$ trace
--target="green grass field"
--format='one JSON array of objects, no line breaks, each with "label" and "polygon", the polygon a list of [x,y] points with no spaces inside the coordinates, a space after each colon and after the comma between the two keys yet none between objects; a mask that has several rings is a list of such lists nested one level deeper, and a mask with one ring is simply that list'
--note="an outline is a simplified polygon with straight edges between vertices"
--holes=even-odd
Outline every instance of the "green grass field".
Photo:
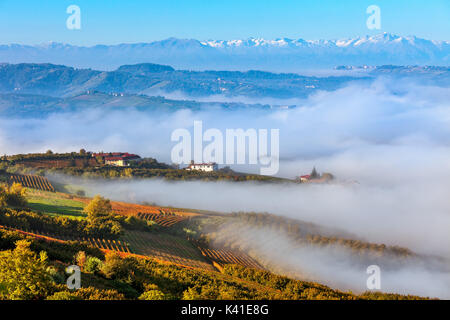
[{"label": "green grass field", "polygon": [[27,196],[28,206],[30,209],[54,216],[64,216],[70,218],[77,219],[82,219],[85,215],[83,211],[85,204],[81,202],[69,199],[62,198],[53,193],[49,192],[30,192]]}]

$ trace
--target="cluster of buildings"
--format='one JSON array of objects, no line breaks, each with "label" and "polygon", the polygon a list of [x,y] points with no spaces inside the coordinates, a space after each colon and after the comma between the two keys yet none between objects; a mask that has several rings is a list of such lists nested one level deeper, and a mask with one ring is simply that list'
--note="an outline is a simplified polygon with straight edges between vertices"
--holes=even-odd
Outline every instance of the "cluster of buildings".
[{"label": "cluster of buildings", "polygon": [[119,166],[121,167],[125,166],[129,166],[131,161],[138,161],[142,158],[136,154],[132,154],[120,152],[114,152],[112,153],[93,153],[92,156],[96,158],[101,158],[103,161],[105,165]]},{"label": "cluster of buildings", "polygon": [[218,166],[217,164],[213,162],[209,163],[195,163],[192,160],[188,167],[184,168],[187,170],[197,170],[207,172],[217,171],[218,170]]},{"label": "cluster of buildings", "polygon": [[329,182],[334,179],[334,177],[331,173],[327,173],[319,174],[314,167],[312,171],[310,174],[302,175],[298,176],[296,179],[302,183],[320,183]]},{"label": "cluster of buildings", "polygon": [[[135,154],[131,154],[127,152],[114,152],[106,153],[102,152],[100,153],[91,153],[91,156],[103,162],[103,164],[108,165],[122,167],[129,166],[131,162],[141,161],[141,156]],[[193,160],[184,170],[195,170],[207,172],[218,171],[218,164],[214,162],[208,163],[196,163]]]}]

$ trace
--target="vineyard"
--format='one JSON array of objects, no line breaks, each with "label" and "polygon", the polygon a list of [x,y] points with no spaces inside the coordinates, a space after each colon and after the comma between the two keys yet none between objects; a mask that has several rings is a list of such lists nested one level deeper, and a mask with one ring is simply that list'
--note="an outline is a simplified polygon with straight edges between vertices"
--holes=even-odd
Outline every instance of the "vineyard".
[{"label": "vineyard", "polygon": [[25,235],[30,236],[37,239],[49,241],[53,241],[62,243],[66,241],[59,239],[55,238],[45,235],[38,233],[31,232],[5,226],[0,225],[0,229],[3,230],[11,231],[15,231]]},{"label": "vineyard", "polygon": [[[263,269],[257,262],[247,255],[239,251],[202,247],[196,243],[163,230],[150,232],[125,230],[124,234],[119,239],[113,240],[97,236],[83,236],[76,233],[54,233],[46,229],[32,230],[14,230],[36,238],[60,242],[75,241],[82,242],[106,252],[113,251],[123,256],[128,255],[137,255],[175,264],[186,267],[208,270],[221,270],[225,264],[236,264],[253,268]],[[71,217],[81,219],[86,215],[83,211],[86,204],[90,202],[91,198],[56,192],[47,192],[36,188],[46,186],[44,178],[33,176],[22,176],[16,175],[10,177],[20,182],[24,181],[26,185],[32,185],[36,187],[27,195],[28,205],[31,209],[51,215]],[[191,219],[193,217],[204,216],[204,214],[190,212],[186,209],[181,209],[128,203],[115,201],[111,201],[112,211],[124,216],[135,216],[141,219],[153,221],[159,225],[168,228],[179,222]]]},{"label": "vineyard", "polygon": [[38,168],[57,168],[76,167],[83,168],[87,166],[94,166],[98,165],[96,159],[92,158],[80,158],[78,159],[38,159],[18,160],[14,161],[18,164],[29,167]]},{"label": "vineyard", "polygon": [[0,229],[16,231],[28,236],[47,241],[54,241],[62,243],[69,241],[75,241],[82,242],[106,252],[113,251],[123,255],[128,255],[132,254],[152,258],[160,261],[173,263],[181,266],[211,270],[215,270],[214,267],[221,270],[225,264],[236,264],[251,268],[264,269],[260,264],[243,252],[235,252],[222,249],[220,250],[201,247],[196,248],[189,241],[173,236],[165,234],[154,234],[146,232],[134,231],[127,231],[125,235],[119,240],[102,239],[91,237],[80,237],[56,236],[45,232],[41,232],[34,230],[23,230],[0,225]]},{"label": "vineyard", "polygon": [[[176,209],[154,206],[134,204],[116,201],[111,201],[112,210],[116,213],[125,216],[135,216],[142,219],[153,221],[163,227],[171,227],[177,223],[199,215],[196,213],[180,211]],[[32,191],[29,198],[31,202],[40,202],[53,205],[66,203],[73,208],[78,207],[82,204],[88,204],[91,200],[91,198],[83,197],[57,192],[47,193],[36,191]],[[81,216],[82,207],[81,211],[73,213],[74,216]],[[40,208],[32,203],[31,208],[38,209]],[[62,206],[59,211],[64,211]]]},{"label": "vineyard", "polygon": [[170,227],[177,223],[185,220],[189,218],[185,216],[181,216],[173,213],[163,213],[159,214],[147,213],[138,213],[137,216],[138,217],[142,219],[153,221],[160,225],[164,227]]},{"label": "vineyard", "polygon": [[23,186],[27,188],[31,188],[40,190],[45,191],[55,192],[54,188],[48,179],[44,177],[33,175],[19,175],[13,174],[15,175],[10,175],[9,180],[12,183],[19,183]]},{"label": "vineyard", "polygon": [[126,216],[132,215],[142,219],[153,221],[160,225],[164,227],[170,227],[177,223],[185,220],[195,216],[199,216],[199,214],[191,212],[186,212],[172,208],[163,207],[147,205],[134,204],[123,202],[115,201],[111,201],[112,209],[115,213]]},{"label": "vineyard", "polygon": [[241,252],[236,252],[228,250],[222,249],[213,249],[201,247],[198,247],[202,254],[204,256],[218,264],[221,267],[226,264],[236,264],[251,268],[264,269],[261,265],[245,253]]},{"label": "vineyard", "polygon": [[139,213],[158,214],[173,214],[182,216],[187,217],[196,216],[200,215],[198,213],[188,212],[183,211],[173,208],[164,207],[148,205],[135,204],[117,201],[111,201],[113,211],[126,216],[133,215],[138,215]]},{"label": "vineyard", "polygon": [[206,269],[209,270],[214,270],[214,268],[200,253],[191,243],[184,239],[166,234],[156,234],[137,231],[126,232],[122,239],[127,242],[132,252],[140,255],[144,255],[161,261],[166,261],[180,265],[189,267]]},{"label": "vineyard", "polygon": [[50,241],[64,242],[69,241],[75,241],[88,243],[91,246],[103,250],[114,251],[122,253],[132,253],[126,243],[119,240],[115,240],[95,238],[91,237],[86,238],[82,237],[70,237],[58,235],[59,236],[52,235],[46,232],[41,232],[34,230],[23,230],[0,225],[0,229],[11,230],[19,232],[26,235],[31,236],[35,238]]},{"label": "vineyard", "polygon": [[113,240],[88,237],[69,237],[60,235],[56,236],[45,232],[41,232],[34,230],[23,230],[0,225],[0,229],[16,231],[28,236],[38,239],[48,241],[53,241],[63,243],[69,241],[77,241],[82,242],[106,252],[113,251],[123,255],[137,255],[152,258],[164,262],[168,262],[187,267],[204,269],[214,271],[214,267],[207,261],[193,245],[186,240],[169,235],[163,234],[153,234],[145,232],[133,231],[128,232],[119,240]]},{"label": "vineyard", "polygon": [[89,243],[92,247],[94,247],[98,248],[102,250],[106,250],[113,251],[121,253],[132,253],[127,244],[126,243],[119,240],[114,240],[94,238],[78,238],[74,239],[66,239],[68,240],[85,242]]}]

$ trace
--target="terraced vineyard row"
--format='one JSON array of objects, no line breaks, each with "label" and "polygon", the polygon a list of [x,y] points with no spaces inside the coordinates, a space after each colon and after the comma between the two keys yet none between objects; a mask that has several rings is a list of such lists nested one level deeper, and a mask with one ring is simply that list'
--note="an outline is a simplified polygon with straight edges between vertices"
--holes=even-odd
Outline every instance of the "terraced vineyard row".
[{"label": "terraced vineyard row", "polygon": [[220,250],[205,248],[198,246],[199,249],[204,256],[221,265],[228,264],[237,264],[252,268],[264,269],[259,263],[246,254],[242,252],[237,253],[235,252],[223,249]]},{"label": "terraced vineyard row", "polygon": [[111,201],[113,211],[114,211],[120,214],[129,216],[130,215],[136,215],[140,213],[157,214],[174,214],[180,216],[184,216],[188,217],[200,215],[197,213],[184,211],[173,208],[163,207],[151,205],[135,204],[117,201]]},{"label": "terraced vineyard row", "polygon": [[[58,235],[53,235],[46,232],[41,232],[34,230],[22,230],[5,226],[0,226],[1,229],[13,230],[42,240],[63,242],[70,241],[78,241],[87,243],[93,247],[107,251],[112,251],[124,254],[134,254],[148,257],[162,261],[168,262],[183,266],[195,268],[199,268],[214,271],[214,266],[220,270],[224,264],[237,264],[252,268],[263,269],[261,265],[243,252],[238,253],[227,250],[218,250],[200,247],[197,248],[188,241],[177,237],[165,234],[154,234],[146,232],[134,231],[127,231],[121,240],[102,239],[98,238],[70,237]],[[208,260],[213,261],[212,265]]]},{"label": "terraced vineyard row", "polygon": [[92,246],[100,249],[114,251],[124,253],[132,253],[126,243],[119,240],[115,240],[95,238],[78,238],[76,239],[68,239],[71,240],[75,240],[80,241],[87,242]]},{"label": "terraced vineyard row", "polygon": [[142,219],[153,221],[162,226],[167,227],[173,226],[175,224],[184,220],[188,219],[190,217],[177,215],[173,213],[166,213],[158,214],[148,213],[144,213],[138,212],[137,216]]},{"label": "terraced vineyard row", "polygon": [[137,231],[129,231],[121,238],[129,244],[132,252],[140,255],[144,255],[161,261],[165,261],[188,267],[199,268],[210,270],[215,270],[214,268],[191,243],[183,239],[173,236],[165,234],[155,234]]},{"label": "terraced vineyard row", "polygon": [[54,192],[55,190],[47,178],[39,176],[33,175],[10,175],[9,179],[11,183],[19,183],[23,186],[29,188],[38,189],[38,190]]},{"label": "terraced vineyard row", "polygon": [[88,238],[83,238],[69,237],[57,235],[56,236],[45,232],[41,232],[33,230],[22,230],[5,226],[0,226],[0,228],[8,230],[12,230],[40,239],[51,241],[57,241],[61,242],[72,241],[87,242],[93,247],[95,247],[104,250],[114,251],[122,253],[132,253],[126,242],[115,240],[95,238],[90,237]]},{"label": "terraced vineyard row", "polygon": [[6,226],[0,225],[0,229],[19,232],[25,235],[31,236],[35,238],[48,241],[65,242],[64,240],[59,239],[36,233],[25,231],[19,229],[13,228]]},{"label": "terraced vineyard row", "polygon": [[133,215],[137,215],[138,213],[161,214],[174,214],[182,216],[192,216],[199,215],[196,213],[183,211],[172,208],[163,207],[151,205],[137,204],[129,203],[118,201],[111,201],[113,211],[114,211],[122,215],[127,215],[125,216]]},{"label": "terraced vineyard row", "polygon": [[199,247],[198,250],[188,242],[184,240],[170,235],[154,234],[137,231],[128,231],[122,240],[115,240],[95,238],[81,238],[61,236],[33,230],[21,230],[4,226],[0,226],[1,229],[13,230],[42,240],[63,242],[68,241],[74,241],[87,242],[93,247],[103,250],[113,251],[125,254],[136,254],[184,266],[212,270],[215,268],[203,257],[207,257],[220,267],[226,264],[237,264],[253,268],[264,269],[256,261],[244,253],[237,253],[227,250],[217,250]]}]

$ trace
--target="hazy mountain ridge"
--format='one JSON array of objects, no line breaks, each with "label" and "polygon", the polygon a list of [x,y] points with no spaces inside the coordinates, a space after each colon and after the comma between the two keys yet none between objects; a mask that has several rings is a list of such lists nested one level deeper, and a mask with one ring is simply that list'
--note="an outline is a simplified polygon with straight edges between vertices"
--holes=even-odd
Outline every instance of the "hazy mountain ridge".
[{"label": "hazy mountain ridge", "polygon": [[413,37],[403,37],[386,33],[378,35],[334,40],[277,39],[271,40],[251,38],[244,40],[215,40],[201,41],[193,39],[178,39],[174,38],[146,43],[107,45],[98,45],[86,47],[57,43],[50,43],[32,46],[28,45],[12,44],[0,46],[0,62],[21,63],[25,62],[44,63],[48,62],[86,68],[92,68],[104,70],[112,70],[124,64],[151,62],[161,64],[169,64],[177,68],[200,70],[210,69],[241,70],[260,69],[274,71],[297,71],[314,68],[329,68],[339,65],[376,65],[391,64],[414,65],[441,65],[448,66],[450,62],[450,41],[435,41]]},{"label": "hazy mountain ridge", "polygon": [[131,94],[155,96],[168,94],[178,100],[194,100],[198,98],[223,96],[228,97],[251,97],[255,98],[268,97],[281,99],[298,98],[303,98],[318,90],[324,90],[329,91],[338,89],[352,82],[371,81],[379,76],[389,76],[425,79],[439,85],[448,85],[450,80],[450,67],[390,66],[368,67],[350,67],[346,66],[336,67],[340,75],[323,77],[311,76],[305,76],[293,73],[273,73],[253,70],[245,72],[233,71],[198,71],[176,70],[170,66],[145,63],[134,65],[124,65],[113,71],[100,71],[89,69],[78,69],[61,65],[45,64],[0,64],[0,93],[4,94],[8,93],[51,96],[56,97],[70,97],[91,91],[98,91],[117,95],[124,94]]},{"label": "hazy mountain ridge", "polygon": [[443,86],[450,86],[450,67],[421,66],[388,66],[370,67],[340,66],[335,69],[341,75],[324,77],[307,76],[291,73],[273,73],[261,71],[240,72],[236,71],[196,71],[176,70],[170,66],[145,63],[134,65],[124,65],[110,72],[87,69],[77,69],[61,65],[45,64],[0,64],[0,114],[11,116],[42,116],[55,112],[73,111],[85,108],[134,108],[144,111],[172,111],[185,108],[193,110],[216,108],[228,109],[247,108],[285,108],[297,104],[298,99],[302,99],[319,90],[330,91],[336,90],[352,83],[372,82],[380,76],[410,80],[417,79],[424,83]]},{"label": "hazy mountain ridge", "polygon": [[110,72],[82,69],[50,64],[2,64],[0,68],[0,93],[13,93],[47,95],[58,97],[68,97],[91,90],[109,93],[122,93],[156,95],[162,92],[169,93],[177,93],[193,97],[200,97],[217,95],[234,96],[287,98],[296,97],[305,97],[316,89],[329,90],[334,90],[340,87],[345,83],[362,78],[349,76],[333,77],[311,77],[294,74],[280,74],[258,71],[239,72],[221,71],[205,71],[201,72],[180,70],[175,70],[171,67],[152,64],[127,65]]},{"label": "hazy mountain ridge", "polygon": [[229,103],[222,102],[220,103],[199,102],[190,100],[177,100],[169,99],[159,96],[150,96],[130,94],[119,95],[94,91],[95,92],[84,93],[70,97],[61,98],[41,95],[10,93],[0,94],[0,115],[10,117],[18,117],[22,118],[33,117],[41,118],[54,113],[100,108],[112,111],[127,108],[145,112],[159,111],[170,112],[182,109],[196,110],[220,108],[221,109],[230,109],[248,108],[267,109],[274,108],[274,106],[259,104]]}]

